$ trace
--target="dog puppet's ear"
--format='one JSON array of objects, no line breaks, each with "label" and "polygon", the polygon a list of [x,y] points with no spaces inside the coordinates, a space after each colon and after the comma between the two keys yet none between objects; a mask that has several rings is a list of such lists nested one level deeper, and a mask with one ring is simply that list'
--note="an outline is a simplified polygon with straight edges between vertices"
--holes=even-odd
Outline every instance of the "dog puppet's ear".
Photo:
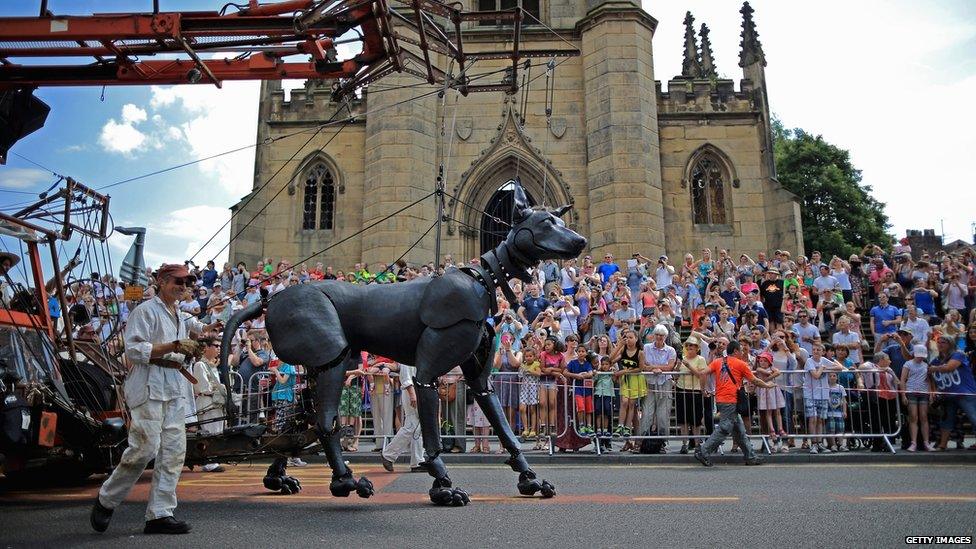
[{"label": "dog puppet's ear", "polygon": [[550,212],[553,216],[557,217],[561,217],[572,208],[572,204],[569,204],[558,207]]},{"label": "dog puppet's ear", "polygon": [[532,212],[525,193],[520,181],[516,178],[507,182],[514,185],[514,200],[513,204],[514,212],[514,221],[519,222],[530,216]]}]

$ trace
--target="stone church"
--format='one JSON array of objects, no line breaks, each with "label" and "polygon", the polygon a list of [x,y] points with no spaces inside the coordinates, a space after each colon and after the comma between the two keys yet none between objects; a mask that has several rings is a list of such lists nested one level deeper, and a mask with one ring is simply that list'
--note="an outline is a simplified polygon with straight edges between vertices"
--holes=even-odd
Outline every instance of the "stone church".
[{"label": "stone church", "polygon": [[[657,21],[633,0],[523,0],[522,7],[545,24],[523,26],[523,49],[566,48],[565,40],[581,51],[581,56],[561,59],[548,75],[545,60],[535,60],[526,97],[501,93],[439,94],[414,76],[394,74],[381,79],[344,105],[330,102],[331,82],[311,82],[285,96],[279,81],[262,83],[257,136],[259,142],[306,130],[257,148],[253,192],[232,208],[231,259],[253,265],[260,258],[299,260],[325,249],[313,260],[345,270],[357,263],[389,263],[404,254],[410,264],[434,261],[437,201],[431,194],[441,173],[446,191],[441,251],[466,261],[496,244],[511,213],[511,179],[518,176],[533,203],[550,206],[573,203],[565,222],[589,239],[590,253],[598,258],[609,252],[620,260],[638,251],[651,258],[665,252],[675,260],[689,250],[698,257],[702,248],[727,248],[752,254],[760,250],[803,251],[798,201],[776,181],[765,73],[766,62],[749,3],[743,4],[739,83],[718,77],[706,24],[697,29],[691,14],[686,15],[683,72],[664,83],[655,80],[652,44]],[[510,48],[511,29],[486,22],[465,29],[464,42],[474,49]],[[469,10],[504,9],[516,4],[514,0],[463,0]],[[483,62],[468,75],[500,72],[509,61]],[[355,121],[314,131],[340,108],[339,120],[356,113]]]}]

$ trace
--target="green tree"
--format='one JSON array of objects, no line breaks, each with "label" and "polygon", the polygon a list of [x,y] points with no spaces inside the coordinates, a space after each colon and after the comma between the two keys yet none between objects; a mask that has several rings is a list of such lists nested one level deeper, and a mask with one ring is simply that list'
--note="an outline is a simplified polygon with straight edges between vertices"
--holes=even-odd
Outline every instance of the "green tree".
[{"label": "green tree", "polygon": [[808,254],[816,249],[829,258],[832,254],[844,257],[860,252],[865,245],[875,244],[889,249],[893,238],[886,232],[890,225],[882,203],[871,197],[871,187],[861,183],[861,172],[852,165],[849,152],[824,141],[820,135],[815,136],[800,129],[787,130],[779,120],[773,120],[775,160],[778,180],[787,189],[797,195],[800,202],[805,248]]}]

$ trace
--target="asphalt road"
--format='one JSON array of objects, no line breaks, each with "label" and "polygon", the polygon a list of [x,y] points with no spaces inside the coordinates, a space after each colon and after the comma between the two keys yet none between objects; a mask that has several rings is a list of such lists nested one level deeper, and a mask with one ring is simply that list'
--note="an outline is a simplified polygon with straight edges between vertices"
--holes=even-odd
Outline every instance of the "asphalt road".
[{"label": "asphalt road", "polygon": [[906,535],[973,535],[976,527],[976,467],[970,465],[892,464],[769,464],[759,468],[724,464],[707,470],[696,465],[549,465],[536,467],[540,475],[556,484],[558,495],[552,500],[516,497],[514,473],[502,466],[453,465],[450,473],[456,485],[468,489],[474,501],[467,508],[433,508],[425,497],[431,481],[426,474],[386,473],[375,466],[356,465],[357,474],[366,474],[377,484],[377,494],[369,500],[332,498],[328,493],[328,471],[321,466],[290,470],[303,480],[304,492],[291,496],[271,495],[260,486],[263,466],[236,466],[221,474],[185,473],[181,483],[178,516],[191,522],[194,532],[177,538],[141,535],[148,474],[116,513],[108,532],[95,535],[86,520],[98,479],[72,488],[25,490],[0,484],[0,546],[185,547],[428,547],[551,546],[632,547],[737,545],[746,547],[901,546]]}]

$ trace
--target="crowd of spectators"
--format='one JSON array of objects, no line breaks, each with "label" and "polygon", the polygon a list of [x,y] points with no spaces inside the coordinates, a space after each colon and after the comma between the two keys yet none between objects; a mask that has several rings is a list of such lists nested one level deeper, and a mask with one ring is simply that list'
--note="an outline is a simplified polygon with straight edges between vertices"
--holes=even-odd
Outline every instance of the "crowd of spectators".
[{"label": "crowd of spectators", "polygon": [[[546,261],[534,269],[532,283],[511,282],[518,301],[510,304],[499,292],[499,313],[488,320],[495,330],[494,387],[511,425],[536,449],[577,450],[593,443],[605,451],[666,451],[665,439],[677,440],[684,454],[712,429],[713,382],[705,372],[709,363],[722,358],[728,342],[738,341],[755,375],[778,386],[763,390],[747,383],[740,412],[755,434],[765,434],[771,451],[784,452],[799,447],[813,453],[844,451],[860,446],[857,434],[901,433],[908,451],[946,449],[953,439],[961,441],[958,419],[960,412],[976,424],[976,383],[971,372],[976,353],[976,260],[969,249],[955,255],[921,253],[917,262],[903,246],[890,251],[870,245],[857,255],[828,258],[813,250],[809,258],[781,250],[752,256],[705,248],[674,263],[664,254],[653,260],[638,253],[621,262],[608,253],[597,262],[590,255],[562,262]],[[460,266],[448,255],[440,265],[356,265],[345,271],[318,263],[313,267],[266,259],[255,265],[191,266],[198,280],[179,304],[181,312],[208,322],[227,319],[239,308],[292,285],[331,279],[353,284],[403,283]],[[365,417],[370,416],[378,447],[403,422],[397,364],[382,357],[364,355],[361,368],[347,372],[340,413],[348,429],[343,448],[357,451]],[[260,317],[246,324],[235,336],[230,362],[243,379],[242,393],[274,393],[272,415],[262,413],[269,402],[252,402],[255,421],[287,416],[304,369],[277,361]],[[76,326],[77,336],[111,340],[135,303],[124,299],[124,289],[111,276],[94,276],[70,286],[76,302],[87,311],[89,321]],[[466,451],[465,439],[477,434],[474,452],[490,452],[490,426],[477,405],[466,394],[459,368],[441,379],[442,423],[446,451]],[[195,396],[214,399],[216,377],[206,374]],[[198,359],[213,368],[216,354],[210,350]],[[864,441],[877,452],[884,449],[881,437]],[[210,349],[219,348],[218,334],[209,334]]]}]

